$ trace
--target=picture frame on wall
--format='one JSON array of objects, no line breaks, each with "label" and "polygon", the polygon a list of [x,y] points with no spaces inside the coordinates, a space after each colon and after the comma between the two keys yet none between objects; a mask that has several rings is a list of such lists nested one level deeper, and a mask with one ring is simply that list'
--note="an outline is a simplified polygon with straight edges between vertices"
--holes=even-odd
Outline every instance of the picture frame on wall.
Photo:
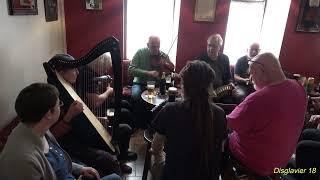
[{"label": "picture frame on wall", "polygon": [[214,22],[216,7],[216,1],[218,0],[196,0],[195,4],[194,19],[195,22]]},{"label": "picture frame on wall", "polygon": [[54,21],[58,20],[58,7],[57,0],[44,0],[45,16],[46,22]]},{"label": "picture frame on wall", "polygon": [[38,13],[37,0],[7,0],[8,12],[9,15],[37,15]]},{"label": "picture frame on wall", "polygon": [[300,7],[298,19],[296,29],[296,31],[301,32],[306,32],[315,33],[320,32],[320,2],[317,0],[301,0],[300,3]]},{"label": "picture frame on wall", "polygon": [[85,0],[86,5],[86,9],[89,10],[102,10],[102,0]]}]

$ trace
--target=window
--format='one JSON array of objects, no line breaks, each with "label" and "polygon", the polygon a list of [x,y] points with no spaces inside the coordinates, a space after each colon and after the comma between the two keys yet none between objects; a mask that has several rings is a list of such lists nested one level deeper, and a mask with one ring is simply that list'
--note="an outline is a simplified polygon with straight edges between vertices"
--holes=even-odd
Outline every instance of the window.
[{"label": "window", "polygon": [[180,10],[180,0],[127,0],[126,9],[127,9],[126,14],[126,54],[128,59],[132,59],[137,50],[147,46],[148,37],[151,35],[155,35],[159,36],[161,41],[161,45],[160,49],[164,52],[169,54],[171,60],[175,65],[177,46],[177,41],[178,29]]},{"label": "window", "polygon": [[262,25],[263,17],[265,2],[251,2],[231,1],[229,12],[225,42],[224,50],[224,54],[228,55],[231,64],[235,64],[237,60],[241,57],[246,54],[247,47],[253,42],[257,42],[259,38]]},{"label": "window", "polygon": [[262,45],[262,51],[267,52],[271,52],[277,57],[279,57],[280,52],[281,48],[287,20],[289,12],[291,0],[268,0],[264,19],[261,33],[260,37],[260,41]]},{"label": "window", "polygon": [[230,64],[235,64],[237,60],[244,55],[247,54],[247,50],[250,44],[254,42],[260,42],[261,52],[271,52],[278,56],[280,52],[285,27],[290,5],[290,0],[280,0],[282,1],[274,0],[261,1],[255,0],[232,0],[230,7],[224,49],[224,53],[229,56]]}]

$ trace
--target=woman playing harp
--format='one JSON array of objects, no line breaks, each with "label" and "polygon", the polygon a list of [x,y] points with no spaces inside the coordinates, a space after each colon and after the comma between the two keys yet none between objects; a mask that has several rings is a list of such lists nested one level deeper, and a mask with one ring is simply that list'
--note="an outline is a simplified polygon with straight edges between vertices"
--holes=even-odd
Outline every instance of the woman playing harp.
[{"label": "woman playing harp", "polygon": [[[96,129],[98,130],[96,124],[90,120],[88,115],[91,115],[96,119],[90,110],[84,104],[85,110],[82,114],[80,105],[79,104],[82,100],[74,95],[74,91],[69,83],[74,84],[78,74],[77,66],[84,65],[89,63],[108,50],[117,51],[117,48],[112,48],[113,44],[116,44],[114,38],[110,38],[97,45],[98,48],[93,49],[85,56],[79,60],[74,60],[74,58],[68,55],[56,55],[47,63],[43,63],[48,76],[48,82],[57,86],[60,92],[61,99],[65,102],[63,107],[66,111],[65,115],[61,119],[52,129],[66,150],[75,157],[88,164],[93,164],[96,168],[104,173],[108,174],[108,170],[117,171],[118,163],[115,158],[114,158],[105,152],[112,150],[112,146],[108,145],[111,149],[108,149],[105,143],[111,143],[102,138],[101,131],[97,132]],[[114,129],[114,133],[117,140],[120,140],[119,147],[127,147],[127,145],[120,145],[125,143],[121,143],[121,137],[125,137],[130,138],[129,132],[127,133],[121,130],[121,125],[120,128]],[[119,90],[122,89],[120,83],[120,86],[114,82],[115,92],[115,103],[119,102]],[[114,69],[115,80],[121,79],[121,70]],[[114,59],[120,59],[119,51],[111,53],[111,54]],[[127,166],[122,166],[125,172],[131,172],[131,168]],[[115,118],[118,118],[119,110],[116,105],[115,110]],[[113,61],[114,67],[121,67],[121,61],[119,65]],[[75,102],[73,101],[78,98],[80,102]],[[117,122],[115,122],[115,127],[117,127]],[[124,152],[129,152],[124,150],[119,153]],[[120,74],[120,77],[115,75],[119,74]],[[69,84],[69,88],[65,84]],[[73,111],[75,113],[69,113]],[[70,109],[68,114],[68,109]]]},{"label": "woman playing harp", "polygon": [[[81,102],[75,100],[69,107],[63,106],[62,109],[62,113],[60,119],[51,129],[52,132],[58,140],[62,146],[69,154],[82,162],[94,167],[102,174],[119,173],[119,165],[117,159],[109,153],[99,148],[95,147],[91,144],[81,142],[84,139],[79,139],[73,131],[72,126],[72,121],[76,121],[82,117],[78,115],[83,111],[83,106]],[[74,84],[77,78],[79,71],[75,68],[68,68],[56,66],[57,71],[63,78],[65,80],[71,84]],[[120,137],[119,144],[126,144],[119,147],[127,147],[128,141],[130,137],[131,129],[126,125],[119,125],[119,130],[122,135]],[[126,173],[130,173],[132,171],[130,167],[126,166],[125,164],[121,164],[121,168],[122,172]],[[96,133],[90,133],[86,135],[89,136],[88,139],[96,139]],[[84,121],[82,125],[86,126],[85,122],[90,123],[82,118],[81,121]],[[73,60],[72,59],[71,55],[69,60]],[[123,152],[124,152],[128,149],[124,149]],[[89,127],[89,124],[86,125]],[[63,97],[60,98],[63,99]]]}]

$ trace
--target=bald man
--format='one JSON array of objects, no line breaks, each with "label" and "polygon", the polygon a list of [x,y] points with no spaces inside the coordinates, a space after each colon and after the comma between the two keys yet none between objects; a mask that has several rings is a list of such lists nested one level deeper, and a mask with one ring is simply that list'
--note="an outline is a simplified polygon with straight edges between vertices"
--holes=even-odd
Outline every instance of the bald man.
[{"label": "bald man", "polygon": [[253,58],[249,64],[249,71],[256,92],[252,93],[227,116],[227,123],[229,128],[233,130],[229,137],[229,148],[232,155],[252,172],[260,176],[264,176],[273,174],[274,168],[281,168],[286,166],[291,156],[295,151],[296,145],[304,123],[304,118],[307,104],[306,93],[303,87],[297,81],[286,79],[281,67],[280,63],[276,57],[270,53],[264,53]]},{"label": "bald man", "polygon": [[260,53],[260,47],[259,43],[252,43],[247,50],[248,54],[238,59],[236,64],[235,67],[234,77],[236,85],[236,90],[237,96],[236,100],[238,104],[244,100],[244,98],[254,91],[253,86],[249,79],[249,66],[248,62]]},{"label": "bald man", "polygon": [[[170,60],[168,55],[161,51],[160,50],[160,41],[159,37],[155,36],[150,36],[147,44],[147,48],[143,48],[138,50],[134,56],[129,67],[129,72],[133,74],[134,78],[133,82],[134,84],[145,85],[147,81],[153,80],[155,81],[159,79],[161,74],[161,70],[159,66],[156,65],[159,64],[158,61],[161,61],[168,66],[171,71],[175,70],[174,69],[174,65]],[[152,61],[156,62],[158,63],[152,63]]]},{"label": "bald man", "polygon": [[[147,48],[143,48],[138,50],[134,56],[129,67],[129,71],[134,77],[132,91],[132,100],[133,98],[136,114],[139,116],[138,119],[145,119],[146,115],[145,114],[147,109],[149,109],[143,101],[141,97],[141,93],[146,90],[145,86],[147,81],[155,81],[158,83],[161,75],[164,70],[167,72],[173,72],[174,68],[174,64],[170,61],[169,56],[160,50],[160,38],[156,36],[150,36],[147,44]],[[142,123],[143,127],[146,123]]]}]

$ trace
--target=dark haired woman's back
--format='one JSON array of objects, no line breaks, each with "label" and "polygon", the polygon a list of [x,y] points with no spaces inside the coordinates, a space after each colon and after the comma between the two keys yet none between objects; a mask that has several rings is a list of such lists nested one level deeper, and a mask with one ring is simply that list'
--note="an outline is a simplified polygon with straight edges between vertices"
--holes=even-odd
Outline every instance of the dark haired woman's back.
[{"label": "dark haired woman's back", "polygon": [[[168,103],[159,113],[155,120],[157,122],[156,129],[156,136],[161,137],[165,137],[166,141],[166,157],[164,170],[162,179],[169,180],[169,179],[176,180],[199,179],[219,179],[222,155],[222,142],[227,136],[225,114],[223,110],[215,104],[211,104],[210,108],[212,109],[213,116],[212,120],[214,125],[213,154],[208,162],[210,170],[212,172],[212,177],[208,177],[203,175],[201,167],[206,163],[199,161],[205,148],[201,145],[201,141],[197,137],[194,126],[194,123],[192,119],[191,108],[190,102],[186,101],[181,101],[183,102]],[[158,140],[164,138],[155,138],[152,147],[156,155],[161,148],[155,146],[159,144]]]}]

